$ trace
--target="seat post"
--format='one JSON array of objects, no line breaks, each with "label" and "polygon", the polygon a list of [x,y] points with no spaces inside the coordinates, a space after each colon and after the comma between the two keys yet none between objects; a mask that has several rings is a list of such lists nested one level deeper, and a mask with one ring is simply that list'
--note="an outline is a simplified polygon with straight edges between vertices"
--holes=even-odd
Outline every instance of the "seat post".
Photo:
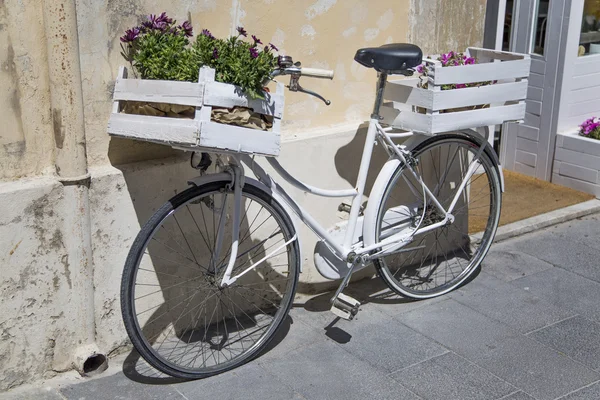
[{"label": "seat post", "polygon": [[384,72],[379,72],[378,77],[378,81],[376,91],[376,96],[374,108],[371,118],[380,119],[379,113],[382,102],[388,74]]}]

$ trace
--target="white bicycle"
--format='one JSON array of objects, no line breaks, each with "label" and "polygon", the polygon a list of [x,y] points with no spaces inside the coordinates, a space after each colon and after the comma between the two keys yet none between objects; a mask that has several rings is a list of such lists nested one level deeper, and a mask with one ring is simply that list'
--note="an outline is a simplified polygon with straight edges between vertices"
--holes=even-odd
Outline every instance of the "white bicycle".
[{"label": "white bicycle", "polygon": [[[502,173],[495,153],[485,139],[471,131],[425,136],[412,133],[395,133],[381,126],[379,112],[388,74],[410,74],[422,61],[422,51],[414,45],[397,44],[358,50],[355,61],[379,71],[376,100],[370,122],[355,188],[350,190],[326,190],[313,187],[294,178],[273,158],[267,158],[268,163],[286,181],[305,192],[326,197],[351,197],[352,201],[346,228],[326,230],[272,178],[250,155],[230,154],[228,162],[216,159],[217,173],[204,174],[190,182],[192,186],[163,205],[142,228],[130,250],[122,278],[121,299],[124,322],[134,346],[147,362],[164,373],[181,378],[202,378],[232,369],[256,357],[267,345],[285,318],[293,302],[301,265],[297,231],[288,211],[294,213],[319,236],[337,262],[319,262],[318,269],[327,278],[343,278],[332,300],[332,311],[341,318],[352,319],[358,310],[359,302],[342,293],[354,272],[372,263],[391,290],[407,298],[424,299],[442,295],[458,287],[476,271],[492,244],[500,216]],[[379,173],[363,214],[363,194],[373,148],[378,140],[390,157]],[[332,77],[331,71],[301,69],[286,58],[272,76],[291,75],[291,89],[298,89],[299,76]],[[394,144],[396,138],[409,138],[401,145]],[[200,165],[206,169],[209,158],[204,156]],[[246,176],[246,167],[256,178]]]}]

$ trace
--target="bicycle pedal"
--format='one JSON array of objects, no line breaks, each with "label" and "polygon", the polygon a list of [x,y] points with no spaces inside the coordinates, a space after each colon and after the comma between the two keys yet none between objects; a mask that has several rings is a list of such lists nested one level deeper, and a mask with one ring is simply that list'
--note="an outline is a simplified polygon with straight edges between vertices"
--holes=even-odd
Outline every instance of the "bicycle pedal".
[{"label": "bicycle pedal", "polygon": [[331,312],[337,316],[346,320],[351,320],[355,317],[359,310],[360,302],[353,298],[342,293],[340,293],[333,301],[331,309]]}]

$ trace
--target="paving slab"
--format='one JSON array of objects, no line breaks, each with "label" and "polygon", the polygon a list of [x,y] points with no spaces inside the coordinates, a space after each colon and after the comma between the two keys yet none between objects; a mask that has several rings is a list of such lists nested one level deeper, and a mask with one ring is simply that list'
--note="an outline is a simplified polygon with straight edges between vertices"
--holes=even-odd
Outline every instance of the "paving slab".
[{"label": "paving slab", "polygon": [[435,305],[396,317],[414,329],[435,340],[446,347],[538,399],[554,399],[592,382],[600,378],[599,374],[583,366],[562,354],[520,334],[506,326],[453,300],[439,305]]},{"label": "paving slab", "polygon": [[534,398],[527,394],[521,391],[519,391],[501,399],[502,400],[535,400]]},{"label": "paving slab", "polygon": [[581,316],[576,316],[531,333],[528,336],[541,343],[553,348],[596,371],[600,371],[600,325]]},{"label": "paving slab", "polygon": [[597,239],[600,235],[600,215],[596,214],[576,219],[564,224],[558,225],[548,229],[551,232],[556,232],[561,239],[586,245],[593,248],[600,250],[600,240]]},{"label": "paving slab", "polygon": [[513,248],[511,242],[502,242],[504,243],[494,244],[487,255],[482,264],[482,270],[487,273],[505,281],[510,281],[552,268],[554,266],[547,262]]},{"label": "paving slab", "polygon": [[181,400],[185,399],[183,395],[177,391],[175,387],[167,385],[152,385],[140,383],[130,380],[121,372],[113,375],[87,381],[76,385],[60,388],[60,392],[65,399],[82,400],[155,400]]},{"label": "paving slab", "polygon": [[[367,308],[359,312],[354,321],[341,320],[329,312],[315,313],[303,313],[306,322],[337,343],[340,348],[348,352],[384,373],[389,373],[424,360],[446,353],[446,349],[438,344],[404,325],[391,317],[372,307],[363,307]],[[331,326],[330,320],[332,316],[337,320],[335,324]]]},{"label": "paving slab", "polygon": [[553,268],[536,274],[513,281],[511,284],[528,291],[537,296],[544,298],[557,306],[576,312],[593,321],[600,322],[600,284],[594,281],[560,268]]},{"label": "paving slab", "polygon": [[598,267],[600,258],[600,250],[593,248],[581,243],[565,240],[559,235],[560,228],[556,230],[537,232],[529,236],[526,241],[515,241],[510,244],[518,250],[582,276],[600,282],[600,268]]},{"label": "paving slab", "polygon": [[434,400],[440,399],[453,400],[487,400],[500,399],[514,392],[516,388],[503,380],[452,352],[442,355],[393,373],[391,377],[401,383],[422,398]]},{"label": "paving slab", "polygon": [[600,399],[600,381],[593,384],[578,390],[565,396],[560,398],[559,400],[591,400]]},{"label": "paving slab", "polygon": [[18,389],[15,391],[10,392],[0,393],[0,400],[27,400],[31,399],[40,400],[64,400],[64,397],[54,388],[49,387],[47,388],[40,388],[21,390],[23,389]]},{"label": "paving slab", "polygon": [[299,400],[304,399],[300,394],[296,392],[289,386],[285,384],[276,377],[256,364],[251,363],[224,374],[202,380],[183,383],[173,386],[188,400],[195,400],[214,399],[227,400],[250,399],[273,400],[290,399]]},{"label": "paving slab", "polygon": [[575,312],[558,306],[543,298],[536,296],[530,292],[514,286],[483,271],[474,281],[454,292],[453,297],[456,301],[512,328],[521,333],[525,333],[539,329],[577,314]]},{"label": "paving slab", "polygon": [[279,377],[307,399],[323,400],[354,399],[360,400],[369,399],[382,399],[399,400],[418,399],[418,397],[393,380],[387,378],[376,369],[345,351],[340,351],[339,346],[332,342],[325,342],[294,351],[286,359],[271,360],[265,363],[259,361],[259,364],[269,372]]}]

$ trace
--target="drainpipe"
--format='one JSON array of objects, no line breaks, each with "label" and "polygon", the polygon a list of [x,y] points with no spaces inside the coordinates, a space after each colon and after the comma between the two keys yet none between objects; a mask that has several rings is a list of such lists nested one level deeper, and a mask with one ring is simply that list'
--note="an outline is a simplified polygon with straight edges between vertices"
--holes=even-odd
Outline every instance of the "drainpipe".
[{"label": "drainpipe", "polygon": [[87,163],[82,86],[75,0],[44,0],[44,21],[47,44],[53,126],[55,145],[55,166],[59,182],[63,184],[65,211],[63,238],[66,253],[63,257],[63,263],[70,276],[70,304],[79,303],[74,315],[67,315],[63,320],[66,326],[63,332],[64,340],[57,341],[55,350],[54,369],[68,369],[75,367],[82,375],[107,367],[106,357],[98,350],[95,341],[95,315],[89,195],[90,176],[87,169]]}]

